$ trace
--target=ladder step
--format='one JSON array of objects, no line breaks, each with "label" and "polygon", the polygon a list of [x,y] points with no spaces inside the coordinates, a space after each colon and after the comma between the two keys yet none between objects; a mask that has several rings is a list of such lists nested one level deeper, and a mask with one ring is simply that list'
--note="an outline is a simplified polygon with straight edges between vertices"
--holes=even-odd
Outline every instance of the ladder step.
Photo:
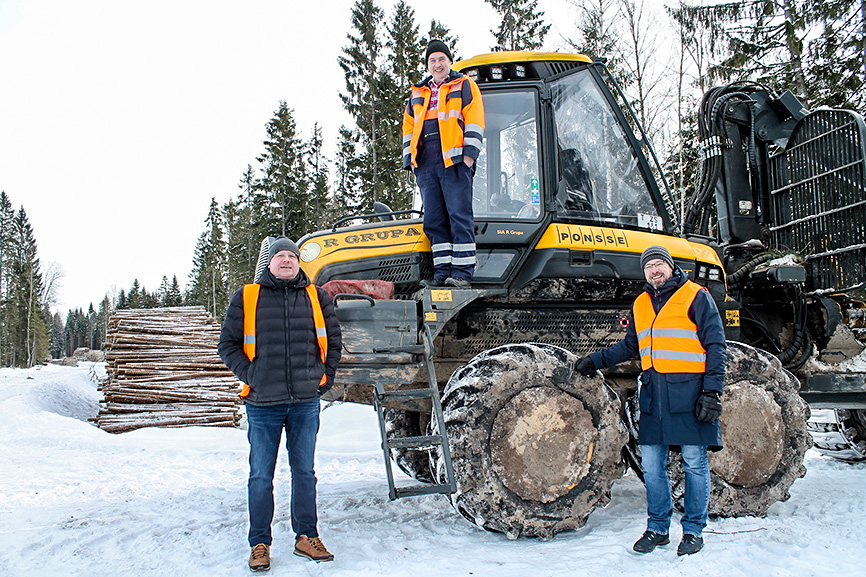
[{"label": "ladder step", "polygon": [[428,388],[429,389],[413,389],[389,391],[376,391],[376,395],[380,401],[386,400],[409,399],[417,399],[432,398],[432,390]]},{"label": "ladder step", "polygon": [[438,484],[436,485],[422,485],[402,487],[395,487],[395,491],[397,498],[412,496],[431,494],[449,494],[455,492],[450,484]]},{"label": "ladder step", "polygon": [[416,448],[416,449],[432,447],[443,443],[443,439],[441,435],[432,435],[428,436],[404,437],[387,439],[388,448]]}]

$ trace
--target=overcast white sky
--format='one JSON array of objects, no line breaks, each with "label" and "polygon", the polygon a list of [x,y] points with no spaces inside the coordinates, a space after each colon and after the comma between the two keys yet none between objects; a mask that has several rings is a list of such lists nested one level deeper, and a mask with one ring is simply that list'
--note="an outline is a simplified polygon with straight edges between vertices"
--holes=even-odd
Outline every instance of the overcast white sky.
[{"label": "overcast white sky", "polygon": [[[345,88],[337,59],[347,42],[353,0],[250,0],[229,2],[224,0],[0,0],[0,188],[8,194],[16,210],[23,205],[33,226],[42,262],[57,262],[64,271],[57,310],[65,317],[68,308],[95,306],[110,289],[128,289],[136,277],[149,291],[157,290],[163,274],[186,285],[195,245],[212,197],[223,203],[236,195],[241,174],[262,150],[264,127],[282,99],[293,109],[302,135],[307,138],[315,122],[323,126],[327,147],[334,146],[339,125],[349,122],[337,94]],[[423,33],[434,16],[459,36],[458,50],[464,58],[488,51],[494,40],[489,30],[499,25],[494,10],[482,0],[411,0]],[[539,0],[553,24],[546,49],[562,49],[562,37],[573,35],[574,9],[567,0]],[[394,2],[377,1],[390,17]]]}]

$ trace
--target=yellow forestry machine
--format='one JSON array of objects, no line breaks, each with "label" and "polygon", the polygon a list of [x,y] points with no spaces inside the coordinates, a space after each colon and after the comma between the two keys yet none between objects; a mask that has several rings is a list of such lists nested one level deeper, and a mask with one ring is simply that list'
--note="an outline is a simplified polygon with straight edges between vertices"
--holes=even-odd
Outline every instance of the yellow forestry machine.
[{"label": "yellow forestry machine", "polygon": [[[757,84],[744,83],[711,90],[700,108],[701,173],[693,195],[682,207],[673,200],[649,142],[602,63],[584,56],[553,53],[503,52],[475,57],[453,66],[477,81],[484,97],[486,128],[473,191],[478,263],[471,289],[424,289],[419,282],[432,276],[432,258],[419,211],[394,211],[377,203],[375,214],[355,215],[300,239],[302,269],[319,285],[338,280],[348,287],[370,280],[394,284],[392,299],[349,290],[334,297],[344,339],[343,360],[328,399],[375,405],[379,417],[391,498],[442,492],[468,521],[516,539],[519,535],[544,537],[582,526],[593,509],[609,502],[611,485],[630,466],[640,475],[636,393],[639,364],[626,364],[589,377],[560,375],[577,358],[621,340],[629,323],[630,306],[645,284],[638,257],[647,246],[664,245],[689,277],[707,288],[719,306],[729,340],[722,426],[725,450],[711,456],[712,482],[710,513],[723,516],[761,515],[776,501],[787,499],[790,485],[805,473],[802,457],[811,445],[850,461],[866,458],[866,355],[862,354],[866,319],[866,127],[859,114],[841,110],[807,111],[789,91],[779,95]],[[681,465],[673,462],[672,484],[681,501],[684,484]],[[417,481],[395,484],[391,460]]]}]

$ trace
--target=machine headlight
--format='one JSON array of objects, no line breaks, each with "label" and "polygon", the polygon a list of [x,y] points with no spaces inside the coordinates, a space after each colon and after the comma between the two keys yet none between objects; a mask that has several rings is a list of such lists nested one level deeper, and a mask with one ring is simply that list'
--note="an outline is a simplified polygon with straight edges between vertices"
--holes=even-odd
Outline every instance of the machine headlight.
[{"label": "machine headlight", "polygon": [[322,249],[321,245],[316,242],[306,242],[300,250],[300,260],[303,262],[309,262],[317,258],[321,253]]}]

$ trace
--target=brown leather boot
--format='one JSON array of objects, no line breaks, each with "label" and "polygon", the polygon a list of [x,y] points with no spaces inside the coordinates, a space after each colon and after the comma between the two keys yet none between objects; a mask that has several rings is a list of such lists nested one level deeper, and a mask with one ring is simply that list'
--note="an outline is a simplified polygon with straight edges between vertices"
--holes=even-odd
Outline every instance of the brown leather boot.
[{"label": "brown leather boot", "polygon": [[252,546],[249,562],[249,567],[251,571],[256,572],[269,570],[270,566],[269,551],[269,545],[262,543]]},{"label": "brown leather boot", "polygon": [[296,543],[294,554],[317,562],[330,561],[334,560],[334,555],[327,550],[319,537],[310,538],[301,534]]}]

